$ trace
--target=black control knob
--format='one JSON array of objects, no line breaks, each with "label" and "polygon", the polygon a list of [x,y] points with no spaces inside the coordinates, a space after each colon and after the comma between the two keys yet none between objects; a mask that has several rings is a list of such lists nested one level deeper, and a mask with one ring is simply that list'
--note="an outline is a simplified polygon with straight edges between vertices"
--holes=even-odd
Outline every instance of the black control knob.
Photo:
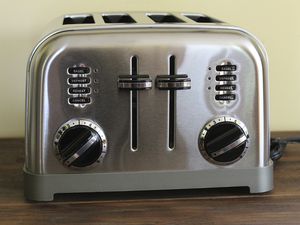
[{"label": "black control knob", "polygon": [[248,132],[244,124],[240,121],[234,118],[225,116],[215,119],[208,123],[206,125],[203,129],[200,134],[199,141],[199,145],[200,151],[205,158],[209,161],[216,164],[223,165],[227,165],[235,162],[244,156],[245,152],[246,152],[249,136]]},{"label": "black control knob", "polygon": [[61,162],[65,165],[69,167],[71,166],[76,167],[86,167],[91,165],[96,162],[100,162],[104,156],[106,152],[106,139],[104,134],[101,128],[95,123],[91,121],[87,120],[70,120],[61,127],[56,134],[54,144],[55,142],[57,154]]}]

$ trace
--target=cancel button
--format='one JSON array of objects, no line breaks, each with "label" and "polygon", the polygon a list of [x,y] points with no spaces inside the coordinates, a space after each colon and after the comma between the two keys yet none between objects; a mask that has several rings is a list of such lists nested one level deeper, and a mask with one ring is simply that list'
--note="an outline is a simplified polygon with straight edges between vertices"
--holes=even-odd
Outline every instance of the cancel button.
[{"label": "cancel button", "polygon": [[72,98],[69,98],[69,103],[72,104],[87,104],[91,102],[91,99],[87,97],[76,97]]}]

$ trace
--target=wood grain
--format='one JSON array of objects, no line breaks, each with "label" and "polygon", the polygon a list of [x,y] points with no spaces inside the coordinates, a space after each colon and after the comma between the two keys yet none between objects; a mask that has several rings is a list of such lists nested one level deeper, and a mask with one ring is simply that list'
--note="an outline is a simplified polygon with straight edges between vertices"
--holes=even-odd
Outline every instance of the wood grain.
[{"label": "wood grain", "polygon": [[[233,225],[237,224],[250,225],[262,224],[267,225],[300,224],[300,145],[289,145],[280,161],[276,164],[274,173],[275,181],[275,188],[272,192],[265,194],[249,195],[248,190],[243,188],[206,189],[198,190],[162,191],[118,193],[74,194],[57,195],[54,202],[42,203],[35,203],[26,201],[23,196],[23,183],[22,168],[24,160],[24,141],[20,139],[0,139],[0,224],[24,224],[28,225],[33,224],[45,225],[50,224],[86,224],[91,225],[98,224],[113,225],[136,224],[157,225],[165,224],[169,225],[186,224],[204,225],[228,224]],[[300,132],[276,132],[272,136],[300,136]]]}]

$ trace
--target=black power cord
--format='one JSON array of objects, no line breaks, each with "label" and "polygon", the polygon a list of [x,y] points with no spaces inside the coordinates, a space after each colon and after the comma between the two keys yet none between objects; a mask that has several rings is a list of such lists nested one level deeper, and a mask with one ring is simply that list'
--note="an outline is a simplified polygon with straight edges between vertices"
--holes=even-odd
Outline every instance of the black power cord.
[{"label": "black power cord", "polygon": [[282,157],[284,149],[285,149],[288,144],[299,144],[300,142],[300,137],[291,137],[287,138],[271,138],[270,156],[273,161],[277,161]]}]

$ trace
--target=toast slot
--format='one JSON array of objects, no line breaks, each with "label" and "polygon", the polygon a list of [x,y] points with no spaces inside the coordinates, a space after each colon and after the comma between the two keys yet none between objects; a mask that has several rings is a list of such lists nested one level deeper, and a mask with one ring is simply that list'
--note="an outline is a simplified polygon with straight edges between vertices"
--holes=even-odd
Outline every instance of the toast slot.
[{"label": "toast slot", "polygon": [[[131,90],[130,93],[131,111],[130,116],[131,114],[131,149],[134,151],[136,151],[138,147],[138,91],[136,90]],[[135,56],[133,56],[132,58],[131,56],[131,60],[130,64],[131,64],[130,72],[132,76],[136,76],[138,73],[138,58]],[[137,78],[131,78],[134,80]]]},{"label": "toast slot", "polygon": [[148,17],[152,19],[155,23],[182,23],[185,21],[182,21],[182,20],[178,18],[173,15],[169,14],[148,14]]},{"label": "toast slot", "polygon": [[126,14],[113,14],[109,15],[102,15],[103,19],[105,23],[136,23],[136,22],[130,15]]},{"label": "toast slot", "polygon": [[221,21],[207,16],[199,14],[185,14],[183,15],[190,19],[198,23],[221,23]]},{"label": "toast slot", "polygon": [[79,15],[65,16],[63,21],[63,25],[78,24],[94,24],[95,22],[93,16],[89,14],[85,14],[87,15]]}]

